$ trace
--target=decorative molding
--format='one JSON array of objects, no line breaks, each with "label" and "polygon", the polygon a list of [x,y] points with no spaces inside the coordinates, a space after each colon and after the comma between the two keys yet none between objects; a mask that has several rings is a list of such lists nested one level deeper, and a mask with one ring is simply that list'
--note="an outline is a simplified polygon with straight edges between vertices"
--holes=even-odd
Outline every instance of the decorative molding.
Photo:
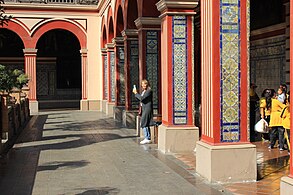
[{"label": "decorative molding", "polygon": [[158,10],[161,12],[165,12],[165,10],[176,8],[177,9],[195,9],[197,7],[198,3],[196,0],[186,0],[182,1],[172,0],[160,0],[156,5]]},{"label": "decorative molding", "polygon": [[263,28],[251,31],[251,32],[250,36],[254,36],[259,35],[266,33],[272,32],[274,31],[281,30],[286,28],[286,23],[281,23],[279,24],[274,25],[267,27]]},{"label": "decorative molding", "polygon": [[114,44],[114,47],[119,46],[123,46],[124,45],[124,41],[123,37],[116,37],[112,39],[112,44]]},{"label": "decorative molding", "polygon": [[106,45],[105,43],[106,50],[109,51],[113,51],[114,47],[114,44],[112,43],[107,43]]},{"label": "decorative molding", "polygon": [[140,17],[138,18],[134,21],[137,28],[139,29],[143,28],[147,26],[158,26],[158,29],[160,29],[161,25],[161,19],[157,17]]},{"label": "decorative molding", "polygon": [[123,30],[121,33],[123,37],[127,37],[128,36],[133,37],[137,37],[138,35],[138,30],[136,29],[125,29],[127,30]]}]

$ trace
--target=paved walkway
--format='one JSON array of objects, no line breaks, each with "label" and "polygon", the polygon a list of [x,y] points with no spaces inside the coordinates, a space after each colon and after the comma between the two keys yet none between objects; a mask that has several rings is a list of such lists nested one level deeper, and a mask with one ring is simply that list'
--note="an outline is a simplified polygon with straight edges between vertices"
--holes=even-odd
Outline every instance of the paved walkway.
[{"label": "paved walkway", "polygon": [[0,195],[28,195],[32,194],[41,195],[78,194],[89,195],[100,194],[98,195],[113,194],[131,195],[158,194],[179,195],[183,194],[190,195],[210,194],[214,195],[221,194],[231,194],[221,186],[209,184],[192,172],[188,170],[188,166],[178,159],[171,155],[164,155],[157,151],[155,144],[147,145],[139,145],[139,140],[135,135],[135,130],[121,128],[110,118],[100,112],[87,112],[67,110],[68,111],[58,111],[42,112],[37,116],[33,116],[29,124],[22,132],[13,148],[0,159]]}]

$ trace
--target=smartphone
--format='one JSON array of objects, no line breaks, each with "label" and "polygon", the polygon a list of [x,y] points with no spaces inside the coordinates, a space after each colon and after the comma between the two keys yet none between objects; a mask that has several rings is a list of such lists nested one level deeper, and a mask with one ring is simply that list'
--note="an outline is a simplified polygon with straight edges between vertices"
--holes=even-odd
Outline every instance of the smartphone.
[{"label": "smartphone", "polygon": [[133,85],[133,90],[136,90],[136,85]]}]

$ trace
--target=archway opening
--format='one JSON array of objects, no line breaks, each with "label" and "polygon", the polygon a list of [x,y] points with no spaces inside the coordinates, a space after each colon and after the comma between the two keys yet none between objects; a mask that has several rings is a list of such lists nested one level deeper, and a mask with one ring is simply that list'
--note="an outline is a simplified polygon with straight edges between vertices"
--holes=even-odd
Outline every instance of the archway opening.
[{"label": "archway opening", "polygon": [[79,104],[81,97],[81,63],[80,44],[76,36],[72,33],[68,31],[60,29],[55,29],[47,32],[41,36],[37,43],[38,52],[37,53],[37,98],[39,102],[39,109],[56,108],[79,108]]},{"label": "archway opening", "polygon": [[24,70],[24,59],[23,61],[24,52],[23,54],[24,45],[20,37],[14,32],[8,29],[4,28],[0,28],[0,64],[4,65],[10,69],[12,70],[15,69]]}]

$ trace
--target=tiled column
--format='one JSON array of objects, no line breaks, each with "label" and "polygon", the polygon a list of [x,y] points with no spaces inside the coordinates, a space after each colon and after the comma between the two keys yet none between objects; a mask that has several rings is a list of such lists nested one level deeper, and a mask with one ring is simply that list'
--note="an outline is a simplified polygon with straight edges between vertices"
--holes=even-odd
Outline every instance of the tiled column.
[{"label": "tiled column", "polygon": [[36,83],[37,79],[36,74],[36,61],[37,49],[33,48],[26,48],[24,49],[23,49],[25,60],[25,72],[28,76],[29,80],[28,85],[29,89],[30,89],[28,97],[29,97],[29,102],[30,114],[37,114],[38,112],[38,103],[37,98]]},{"label": "tiled column", "polygon": [[108,72],[107,78],[108,82],[107,91],[107,99],[106,114],[112,116],[113,116],[113,111],[115,103],[115,89],[116,85],[115,84],[116,80],[115,73],[115,57],[114,48],[114,44],[110,43],[108,43],[107,45],[106,43],[107,57],[107,74]]},{"label": "tiled column", "polygon": [[103,67],[103,95],[102,106],[102,110],[105,114],[106,113],[108,94],[108,59],[107,52],[106,48],[102,48],[101,51],[102,55]]},{"label": "tiled column", "polygon": [[[293,132],[291,128],[290,135],[290,142],[291,146],[290,157],[290,174],[287,176],[281,178],[280,190],[280,194],[283,195],[288,195],[292,194],[293,190],[293,159],[292,155],[293,155],[292,151],[293,145],[292,140]],[[293,55],[293,38],[292,40],[293,34],[293,0],[290,0],[290,20],[289,18],[290,24],[290,32],[289,30],[290,38],[290,74],[292,74],[293,70],[293,59],[292,61]],[[290,83],[293,83],[293,78],[291,75],[290,78]],[[290,85],[290,91],[293,90],[293,85]],[[291,103],[293,99],[293,98],[291,94],[290,101]],[[290,107],[291,112],[289,113],[292,113],[292,102],[291,105],[291,109]],[[291,126],[293,126],[293,123],[291,119]]]},{"label": "tiled column", "polygon": [[174,152],[180,152],[193,151],[199,138],[199,133],[198,129],[194,124],[193,110],[194,106],[194,100],[193,96],[194,86],[193,77],[194,65],[193,30],[193,18],[195,13],[194,10],[198,3],[190,0],[186,1],[162,0],[156,4],[158,9],[161,13],[161,74],[162,113],[162,120],[163,124],[159,126],[158,141],[158,146],[159,150],[165,153]]},{"label": "tiled column", "polygon": [[211,182],[231,182],[256,181],[257,176],[256,147],[248,141],[248,110],[249,106],[248,102],[249,76],[248,46],[249,40],[249,0],[235,0],[231,1],[221,0],[202,0],[201,4],[202,52],[202,83],[202,136],[196,147],[196,171]]},{"label": "tiled column", "polygon": [[80,110],[89,110],[89,106],[87,98],[87,94],[88,76],[88,72],[87,55],[87,49],[81,49],[80,51],[81,55],[82,69],[82,98],[80,102]]},{"label": "tiled column", "polygon": [[142,79],[146,79],[150,82],[153,93],[153,106],[155,115],[161,115],[161,99],[160,78],[161,70],[160,49],[161,43],[160,45],[161,38],[160,40],[161,34],[161,18],[145,17],[139,17],[135,22],[138,29],[139,49],[139,82],[140,84]]},{"label": "tiled column", "polygon": [[123,37],[117,37],[113,39],[114,48],[115,56],[115,65],[116,83],[115,98],[114,117],[117,121],[122,122],[122,113],[125,108],[125,86],[124,67],[124,44]]},{"label": "tiled column", "polygon": [[123,115],[123,125],[127,127],[134,128],[135,128],[137,111],[138,109],[138,103],[139,103],[135,98],[132,92],[132,89],[133,85],[139,86],[139,78],[138,80],[139,72],[139,67],[138,63],[139,55],[138,50],[139,52],[138,45],[138,33],[136,29],[127,29],[121,32],[124,39],[124,59],[125,84],[125,109]]}]

